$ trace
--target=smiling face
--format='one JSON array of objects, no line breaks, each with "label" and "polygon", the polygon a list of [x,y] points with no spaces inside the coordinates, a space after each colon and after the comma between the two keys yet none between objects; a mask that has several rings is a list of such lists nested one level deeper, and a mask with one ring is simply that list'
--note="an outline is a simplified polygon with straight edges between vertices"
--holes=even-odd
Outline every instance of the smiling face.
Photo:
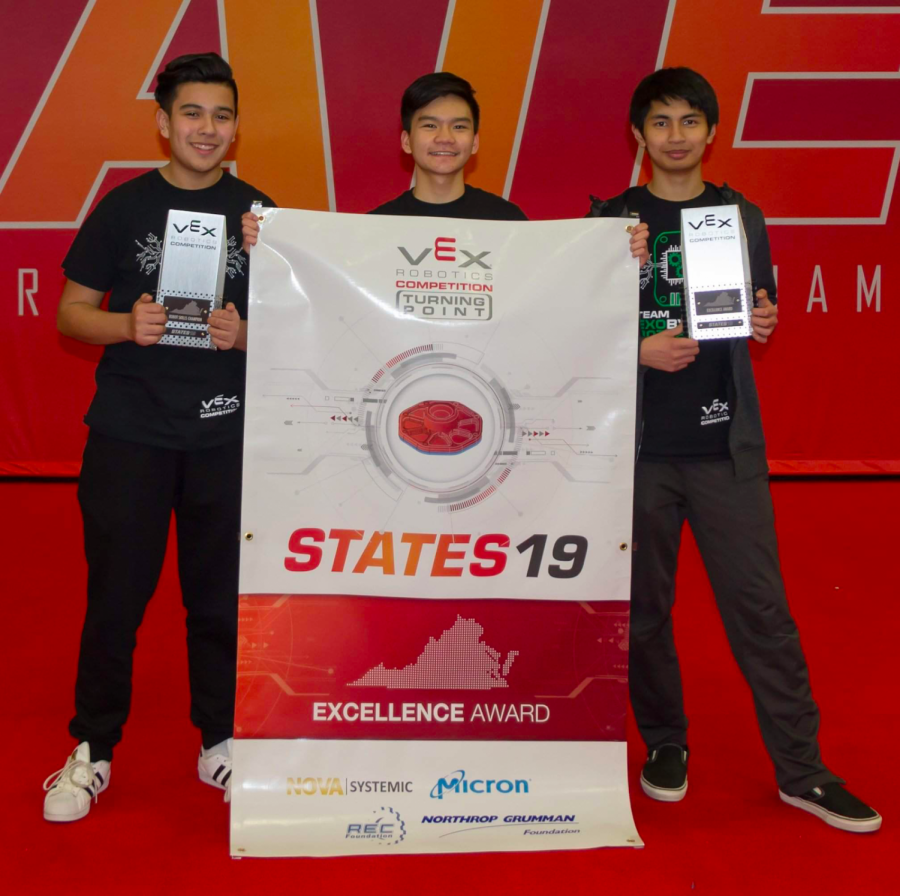
[{"label": "smiling face", "polygon": [[478,150],[478,136],[475,132],[471,109],[466,101],[457,96],[449,95],[435,100],[414,113],[409,131],[403,130],[401,137],[402,149],[412,155],[419,175],[423,173],[440,176],[461,174],[470,157]]},{"label": "smiling face", "polygon": [[667,172],[688,172],[700,165],[707,145],[713,142],[716,130],[715,125],[710,128],[704,113],[691,107],[685,100],[673,99],[667,103],[657,100],[652,102],[645,120],[642,133],[632,126],[632,130],[638,143],[645,148],[653,163],[655,169]]},{"label": "smiling face", "polygon": [[157,121],[160,131],[170,142],[172,175],[175,182],[185,186],[204,186],[218,179],[220,165],[236,135],[238,120],[236,113],[234,94],[229,86],[216,83],[190,82],[182,85],[175,94],[170,115],[161,108],[157,110]]}]

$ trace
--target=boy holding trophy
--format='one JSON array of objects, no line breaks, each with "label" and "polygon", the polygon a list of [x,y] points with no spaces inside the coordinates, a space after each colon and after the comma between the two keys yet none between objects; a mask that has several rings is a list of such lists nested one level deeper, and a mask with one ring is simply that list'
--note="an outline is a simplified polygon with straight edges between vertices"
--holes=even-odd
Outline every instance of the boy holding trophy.
[{"label": "boy holding trophy", "polygon": [[777,325],[776,289],[763,213],[738,192],[702,180],[702,155],[715,136],[719,113],[715,92],[704,78],[688,68],[669,68],[649,74],[635,89],[630,108],[631,131],[652,162],[652,180],[607,201],[593,200],[590,215],[634,217],[649,225],[650,258],[641,269],[638,441],[634,501],[634,537],[630,637],[630,695],[638,726],[649,751],[640,782],[646,795],[662,801],[680,801],[687,792],[687,725],[671,616],[675,595],[675,576],[682,526],[687,519],[700,549],[734,656],[753,694],[761,735],[774,765],[781,799],[845,831],[876,831],[882,823],[879,814],[842,787],[843,782],[822,764],[817,737],[819,718],[797,629],[789,611],[780,570],[761,418],[746,334],[764,344]]},{"label": "boy holding trophy", "polygon": [[[173,509],[177,520],[179,574],[186,611],[192,721],[203,736],[197,771],[202,781],[228,791],[235,684],[241,458],[246,337],[247,259],[240,248],[240,216],[256,199],[275,204],[260,191],[223,170],[222,163],[238,128],[238,93],[230,66],[214,52],[178,57],[158,77],[156,123],[172,149],[170,162],[109,191],[83,224],[63,264],[66,280],[58,311],[58,328],[65,336],[106,347],[96,372],[97,390],[85,419],[90,429],[78,488],[89,572],[87,610],[82,634],[76,686],[76,713],[68,729],[78,743],[62,770],[45,781],[44,818],[62,823],[83,818],[109,782],[111,759],[129,711],[133,653],[138,628],[161,571]],[[100,308],[108,291],[108,311]]]}]

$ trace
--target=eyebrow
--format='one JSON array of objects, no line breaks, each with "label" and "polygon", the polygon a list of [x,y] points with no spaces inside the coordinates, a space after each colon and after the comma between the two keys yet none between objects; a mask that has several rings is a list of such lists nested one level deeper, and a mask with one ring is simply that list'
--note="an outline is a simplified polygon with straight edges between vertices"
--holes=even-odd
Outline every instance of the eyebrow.
[{"label": "eyebrow", "polygon": [[[179,106],[179,110],[196,109],[203,111],[205,107],[197,103],[186,103]],[[217,106],[213,107],[213,111],[225,111],[233,113],[234,109],[228,106]]]},{"label": "eyebrow", "polygon": [[[674,116],[663,113],[658,113],[648,116],[649,119],[654,120],[671,120]],[[682,119],[702,117],[705,113],[698,111],[691,111],[691,112],[680,116],[681,121]]]},{"label": "eyebrow", "polygon": [[[431,115],[423,115],[418,118],[418,122],[427,121],[432,121],[436,122],[446,120],[448,119],[442,119],[437,116]],[[453,123],[462,122],[471,123],[472,119],[466,115],[461,117],[456,117],[448,120]]]}]

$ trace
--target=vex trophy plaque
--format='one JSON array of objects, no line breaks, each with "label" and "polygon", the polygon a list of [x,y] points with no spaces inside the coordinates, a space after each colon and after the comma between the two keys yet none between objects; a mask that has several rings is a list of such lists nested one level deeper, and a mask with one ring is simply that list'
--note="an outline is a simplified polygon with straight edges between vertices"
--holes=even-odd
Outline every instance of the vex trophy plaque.
[{"label": "vex trophy plaque", "polygon": [[171,210],[168,214],[156,300],[165,307],[168,322],[160,344],[215,349],[208,332],[208,320],[211,312],[221,308],[227,257],[226,221],[223,215]]},{"label": "vex trophy plaque", "polygon": [[751,336],[752,286],[746,237],[738,208],[735,204],[717,207],[684,209],[681,213],[682,237],[682,258],[684,273],[684,299],[688,337],[697,340]]}]

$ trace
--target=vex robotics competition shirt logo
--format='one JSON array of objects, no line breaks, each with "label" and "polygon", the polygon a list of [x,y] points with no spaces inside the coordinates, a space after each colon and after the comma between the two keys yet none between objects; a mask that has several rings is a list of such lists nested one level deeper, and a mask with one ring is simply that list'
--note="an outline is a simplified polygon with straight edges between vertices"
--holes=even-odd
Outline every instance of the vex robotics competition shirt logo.
[{"label": "vex robotics competition shirt logo", "polygon": [[456,237],[435,237],[433,246],[428,246],[416,252],[402,246],[397,247],[403,258],[411,267],[396,269],[396,307],[400,313],[433,320],[488,321],[492,316],[493,274],[491,265],[486,259],[492,250],[468,250],[456,246]]},{"label": "vex robotics competition shirt logo", "polygon": [[442,800],[445,794],[459,795],[464,794],[529,794],[529,782],[524,779],[467,779],[465,771],[461,769],[452,772],[447,776],[439,778],[430,793],[430,798]]},{"label": "vex robotics competition shirt logo", "polygon": [[204,419],[212,417],[226,416],[236,412],[240,407],[240,401],[237,395],[228,397],[223,393],[220,394],[209,400],[201,400],[200,418]]}]

